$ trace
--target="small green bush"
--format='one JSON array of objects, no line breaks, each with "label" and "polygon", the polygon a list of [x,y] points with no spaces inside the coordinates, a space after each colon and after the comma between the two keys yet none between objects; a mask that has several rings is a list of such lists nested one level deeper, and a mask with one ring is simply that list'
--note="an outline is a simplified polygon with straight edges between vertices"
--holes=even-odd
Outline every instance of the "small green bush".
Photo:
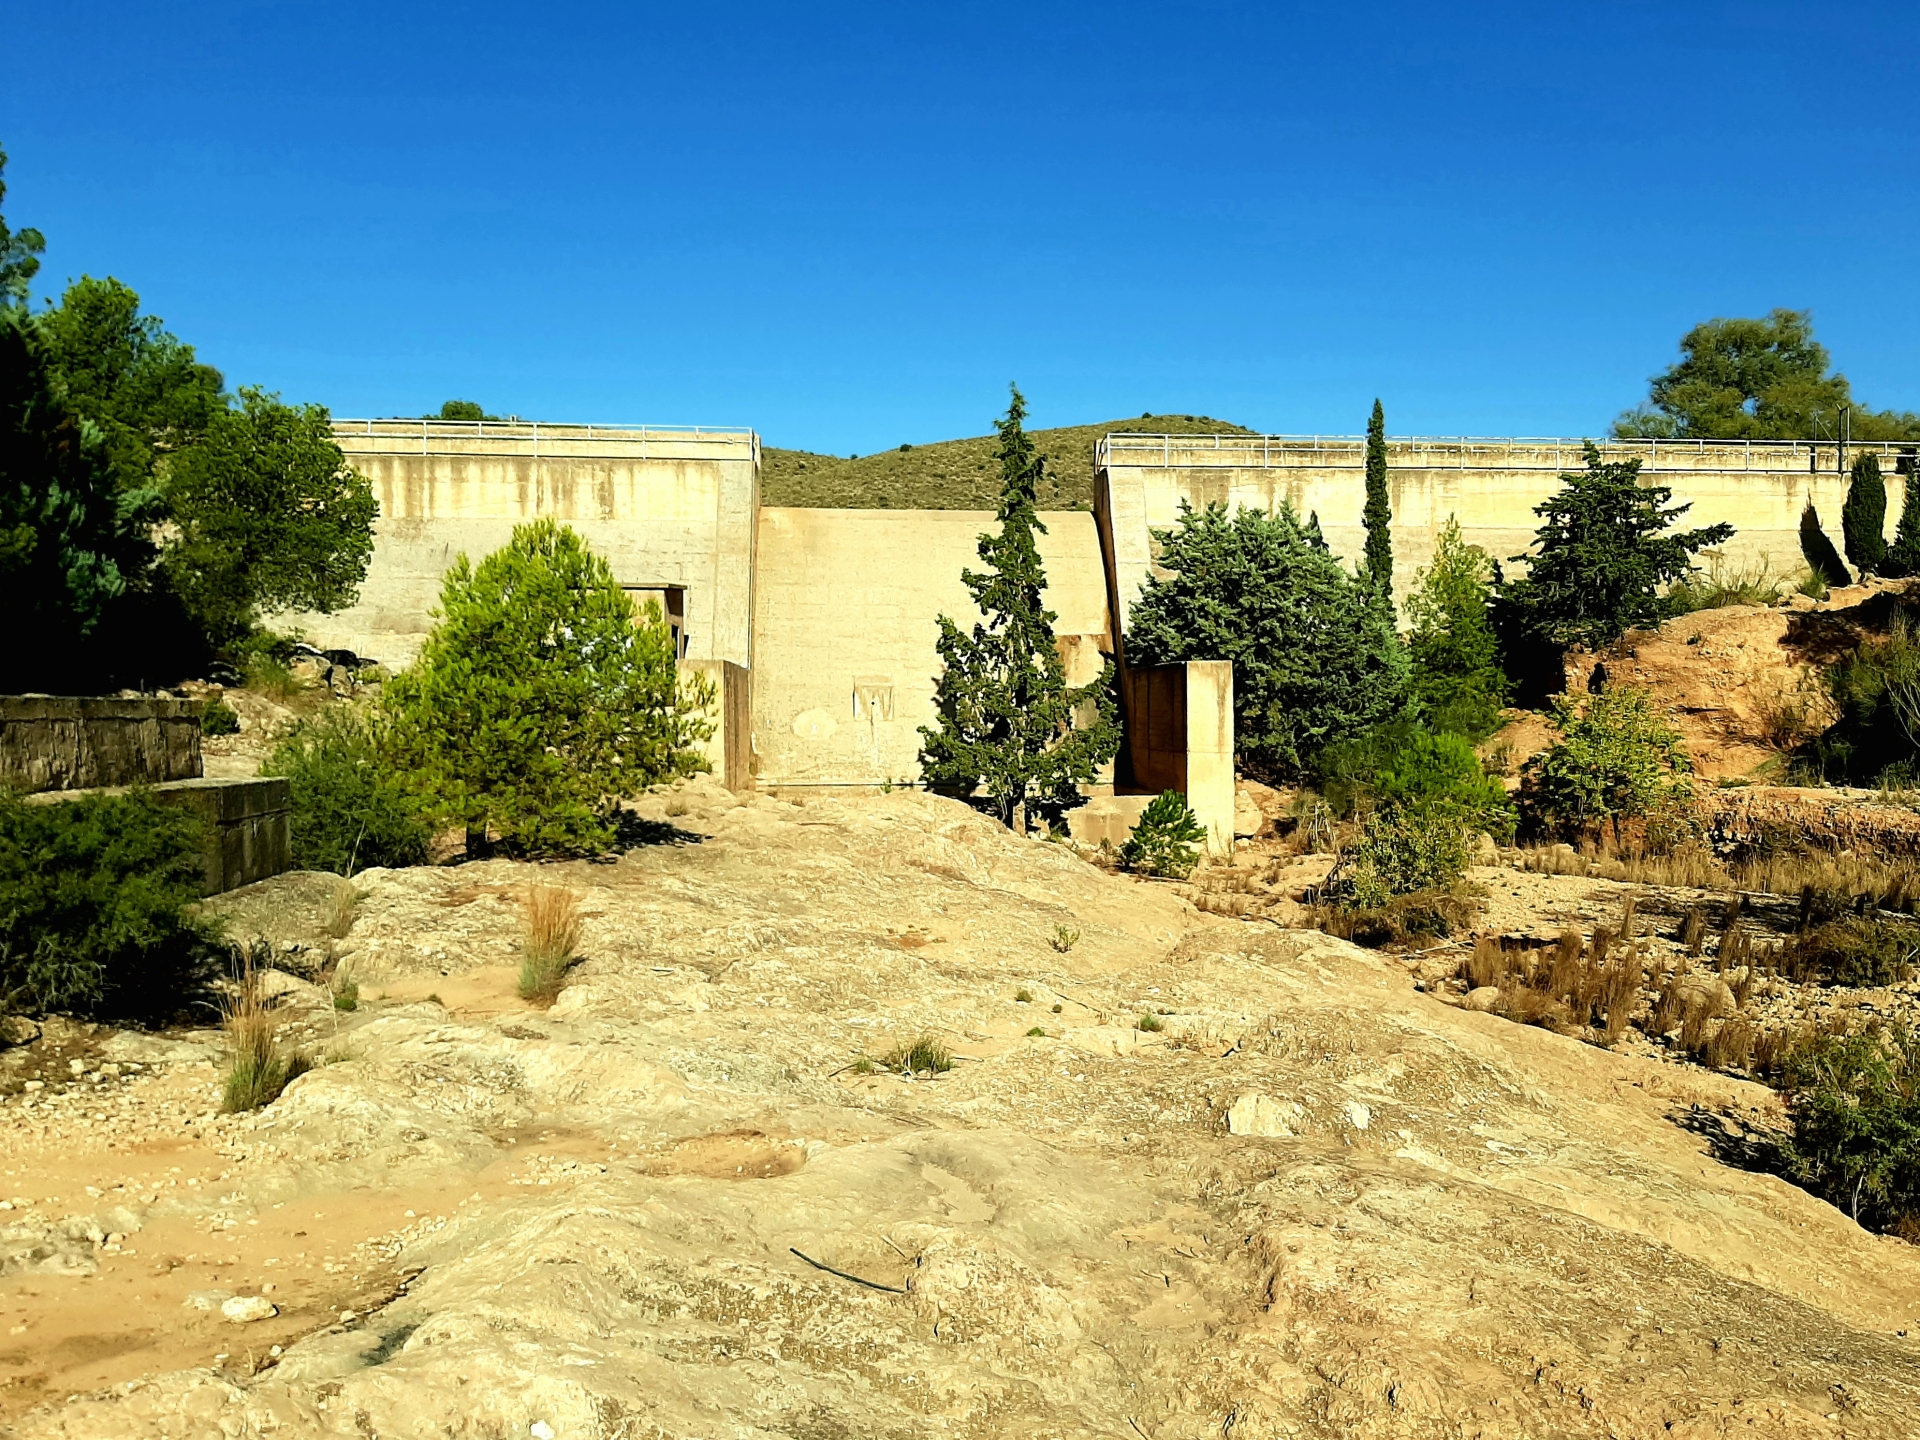
[{"label": "small green bush", "polygon": [[1898,610],[1891,618],[1885,638],[1867,638],[1825,671],[1824,682],[1840,718],[1808,746],[1804,758],[1828,780],[1861,784],[1876,783],[1891,770],[1896,781],[1919,759],[1914,736],[1920,733],[1920,636],[1910,615]]},{"label": "small green bush", "polygon": [[1198,861],[1198,845],[1206,840],[1206,833],[1179,791],[1167,790],[1154,798],[1144,810],[1132,833],[1119,851],[1120,862],[1128,869],[1160,877],[1184,879],[1191,875]]},{"label": "small green bush", "polygon": [[1484,551],[1465,542],[1457,518],[1450,515],[1437,543],[1431,564],[1419,571],[1405,607],[1413,628],[1409,639],[1413,698],[1427,727],[1477,740],[1491,734],[1498,726],[1511,686],[1500,668],[1490,609],[1495,567]]},{"label": "small green bush", "polygon": [[547,518],[515,527],[508,545],[474,565],[462,554],[444,578],[438,620],[414,665],[384,685],[382,738],[436,820],[461,824],[477,842],[492,831],[521,853],[602,852],[616,843],[618,801],[653,784],[708,768],[697,746],[712,735],[713,684],[698,676],[679,680],[673,639],[655,601],[639,613],[607,563],[574,530]]},{"label": "small green bush", "polygon": [[1161,1032],[1164,1028],[1163,1022],[1158,1016],[1150,1012],[1140,1014],[1136,1023],[1136,1028],[1143,1032]]},{"label": "small green bush", "polygon": [[201,730],[203,737],[220,737],[239,733],[241,728],[239,715],[218,696],[208,698],[201,715]]},{"label": "small green bush", "polygon": [[952,1070],[952,1057],[949,1050],[932,1037],[923,1035],[906,1044],[896,1044],[881,1062],[886,1069],[905,1075],[943,1073]]},{"label": "small green bush", "polygon": [[401,867],[424,863],[431,833],[410,793],[382,752],[372,723],[362,714],[343,706],[330,708],[298,726],[278,744],[262,768],[262,774],[288,778],[290,788],[292,857],[296,868],[348,875],[372,866]]},{"label": "small green bush", "polygon": [[1470,860],[1466,823],[1458,811],[1447,805],[1417,808],[1394,807],[1375,812],[1364,821],[1358,839],[1343,852],[1329,878],[1328,893],[1338,903],[1356,910],[1383,908],[1398,897],[1422,892],[1451,890],[1463,878]]},{"label": "small green bush", "polygon": [[1863,915],[1830,920],[1789,941],[1781,960],[1781,968],[1794,978],[1857,988],[1885,986],[1908,978],[1913,972],[1916,959],[1920,959],[1920,929],[1908,923]]},{"label": "small green bush", "polygon": [[58,1010],[152,1020],[171,1019],[199,994],[213,958],[217,932],[191,912],[203,884],[200,855],[202,825],[186,811],[163,806],[141,790],[118,796],[93,795],[35,804],[0,789],[0,1010]]},{"label": "small green bush", "polygon": [[1507,840],[1512,835],[1516,818],[1513,804],[1498,779],[1487,775],[1471,744],[1462,734],[1435,734],[1402,720],[1378,727],[1363,736],[1330,746],[1322,753],[1316,765],[1323,793],[1341,815],[1351,816],[1377,808],[1425,809],[1443,805],[1457,813],[1464,824]]},{"label": "small green bush", "polygon": [[1783,1080],[1794,1130],[1786,1149],[1790,1177],[1867,1226],[1906,1231],[1920,1221],[1920,1034],[1904,1026],[1877,1032],[1815,1036],[1792,1049],[1785,1062]]},{"label": "small green bush", "polygon": [[1530,827],[1547,834],[1587,835],[1610,822],[1617,832],[1620,823],[1684,801],[1691,794],[1690,763],[1676,728],[1654,711],[1647,691],[1611,684],[1578,705],[1567,695],[1555,698],[1551,719],[1561,738],[1523,766],[1519,808]]}]

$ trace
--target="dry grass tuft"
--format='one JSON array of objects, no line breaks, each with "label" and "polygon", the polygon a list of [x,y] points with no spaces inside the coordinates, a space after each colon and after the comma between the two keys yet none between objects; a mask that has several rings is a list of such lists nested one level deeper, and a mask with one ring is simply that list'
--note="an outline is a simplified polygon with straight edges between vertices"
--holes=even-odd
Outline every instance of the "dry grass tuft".
[{"label": "dry grass tuft", "polygon": [[330,938],[337,941],[347,939],[356,918],[357,907],[364,894],[347,878],[338,876],[326,900],[322,919],[323,929]]},{"label": "dry grass tuft", "polygon": [[523,1000],[550,1007],[564,986],[567,970],[577,955],[583,924],[575,894],[564,888],[536,885],[528,889],[523,914],[523,956],[518,989]]},{"label": "dry grass tuft", "polygon": [[906,1044],[896,1044],[880,1062],[886,1069],[905,1075],[944,1073],[952,1069],[952,1053],[932,1036],[922,1035]]},{"label": "dry grass tuft", "polygon": [[269,1004],[261,992],[261,969],[254,952],[245,952],[238,977],[238,994],[223,1006],[223,1023],[231,1053],[223,1089],[222,1110],[231,1114],[259,1109],[273,1102],[293,1079],[313,1068],[313,1058],[302,1049],[282,1050],[276,1039],[277,1028]]}]

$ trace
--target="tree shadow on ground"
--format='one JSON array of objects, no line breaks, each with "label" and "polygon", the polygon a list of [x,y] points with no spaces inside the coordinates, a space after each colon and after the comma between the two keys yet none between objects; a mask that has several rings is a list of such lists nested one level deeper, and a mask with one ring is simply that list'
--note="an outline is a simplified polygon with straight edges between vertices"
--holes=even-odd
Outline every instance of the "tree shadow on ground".
[{"label": "tree shadow on ground", "polygon": [[1778,1130],[1751,1125],[1737,1116],[1697,1105],[1669,1110],[1667,1118],[1682,1129],[1703,1139],[1714,1158],[1728,1167],[1786,1178],[1786,1158],[1782,1145],[1785,1135]]},{"label": "tree shadow on ground", "polygon": [[631,811],[621,810],[615,817],[615,852],[622,852],[645,847],[668,845],[675,846],[703,844],[705,837],[699,833],[683,829],[667,821],[646,820]]}]

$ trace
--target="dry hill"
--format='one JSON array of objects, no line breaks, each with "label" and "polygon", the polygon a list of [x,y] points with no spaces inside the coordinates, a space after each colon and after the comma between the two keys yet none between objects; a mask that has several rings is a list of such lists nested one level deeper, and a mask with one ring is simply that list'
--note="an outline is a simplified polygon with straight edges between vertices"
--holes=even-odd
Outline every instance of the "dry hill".
[{"label": "dry hill", "polygon": [[[998,472],[993,460],[997,439],[992,435],[920,445],[906,445],[855,459],[767,447],[762,452],[762,502],[767,505],[823,508],[994,509],[998,501]],[[1093,501],[1093,446],[1102,435],[1122,431],[1177,434],[1257,434],[1233,423],[1192,415],[1148,415],[1137,418],[1030,432],[1038,450],[1047,458],[1050,482],[1039,495],[1041,509],[1088,509]]]}]

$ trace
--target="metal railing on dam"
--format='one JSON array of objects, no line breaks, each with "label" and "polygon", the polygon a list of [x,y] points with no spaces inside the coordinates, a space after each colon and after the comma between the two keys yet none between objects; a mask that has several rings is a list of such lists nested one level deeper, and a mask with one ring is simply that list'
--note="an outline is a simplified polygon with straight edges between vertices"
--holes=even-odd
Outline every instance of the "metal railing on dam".
[{"label": "metal railing on dam", "polygon": [[585,459],[606,460],[685,459],[707,454],[730,459],[759,458],[760,438],[751,427],[565,424],[511,420],[479,421],[393,419],[336,419],[333,423],[335,438],[350,455],[379,454],[533,460]]},{"label": "metal railing on dam", "polygon": [[[1796,475],[1840,473],[1857,454],[1880,456],[1884,470],[1912,467],[1920,442],[1695,440],[1618,438],[1593,441],[1607,460],[1639,459],[1643,474],[1739,474]],[[1358,471],[1365,469],[1365,437],[1305,435],[1170,435],[1115,432],[1096,442],[1095,469],[1123,466],[1157,468],[1200,467]],[[1387,437],[1389,467],[1398,469],[1557,473],[1581,468],[1586,441],[1560,438]]]}]

